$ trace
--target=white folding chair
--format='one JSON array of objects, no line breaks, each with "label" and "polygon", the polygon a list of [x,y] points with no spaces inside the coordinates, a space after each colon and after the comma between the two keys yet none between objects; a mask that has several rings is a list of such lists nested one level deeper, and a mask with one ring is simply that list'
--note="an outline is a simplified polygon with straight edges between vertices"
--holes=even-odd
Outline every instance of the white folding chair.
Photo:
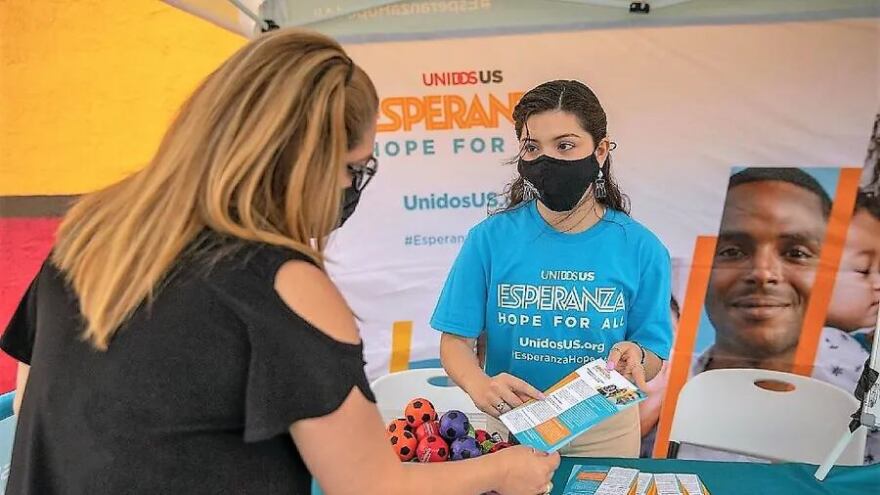
[{"label": "white folding chair", "polygon": [[[696,375],[687,382],[679,395],[670,435],[669,457],[676,457],[680,444],[685,443],[778,462],[797,462],[820,464],[846,431],[852,414],[860,405],[853,395],[839,388],[811,378],[782,372],[754,369],[723,369],[709,371]],[[865,432],[862,428],[840,457],[839,465],[862,465],[865,447]],[[757,385],[763,381],[781,382],[795,388],[789,391],[768,390]]]},{"label": "white folding chair", "polygon": [[463,390],[452,382],[442,368],[408,370],[390,374],[379,378],[372,383],[371,387],[376,397],[378,407],[385,423],[403,416],[404,410],[409,401],[418,397],[424,398],[432,402],[439,414],[452,410],[457,410],[466,414],[475,428],[485,428],[487,423],[485,414],[478,410],[470,398]]}]

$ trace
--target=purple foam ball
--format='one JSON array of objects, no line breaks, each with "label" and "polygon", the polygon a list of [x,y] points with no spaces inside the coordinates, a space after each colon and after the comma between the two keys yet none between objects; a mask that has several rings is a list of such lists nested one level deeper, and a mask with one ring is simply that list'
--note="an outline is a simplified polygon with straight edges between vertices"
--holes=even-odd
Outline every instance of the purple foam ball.
[{"label": "purple foam ball", "polygon": [[463,437],[453,441],[451,448],[451,456],[452,460],[460,460],[478,457],[482,454],[481,448],[477,443],[475,439],[468,437]]},{"label": "purple foam ball", "polygon": [[450,442],[463,437],[467,436],[469,430],[470,424],[466,415],[460,411],[452,410],[442,415],[440,422],[440,433],[443,438]]}]

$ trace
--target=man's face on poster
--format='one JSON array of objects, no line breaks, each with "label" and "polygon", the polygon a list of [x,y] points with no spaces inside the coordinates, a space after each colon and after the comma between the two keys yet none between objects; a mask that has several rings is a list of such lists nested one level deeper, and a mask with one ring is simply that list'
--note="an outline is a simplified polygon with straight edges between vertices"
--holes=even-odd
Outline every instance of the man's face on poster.
[{"label": "man's face on poster", "polygon": [[728,191],[707,294],[706,307],[710,319],[716,330],[716,346],[744,356],[763,358],[776,355],[796,347],[817,266],[826,224],[821,199],[811,191],[783,181],[762,181],[738,185]]}]

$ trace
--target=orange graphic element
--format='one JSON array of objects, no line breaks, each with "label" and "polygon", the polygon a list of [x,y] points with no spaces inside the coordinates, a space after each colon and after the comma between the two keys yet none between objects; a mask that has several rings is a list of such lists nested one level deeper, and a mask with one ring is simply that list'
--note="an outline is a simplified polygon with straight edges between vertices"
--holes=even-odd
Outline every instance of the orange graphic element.
[{"label": "orange graphic element", "polygon": [[835,281],[855,203],[862,169],[854,168],[846,168],[841,170],[831,213],[828,221],[825,238],[821,251],[819,265],[804,318],[802,329],[791,372],[807,376],[811,375],[819,341],[832,295]]},{"label": "orange graphic element", "polygon": [[392,373],[406,370],[409,368],[411,344],[413,329],[413,321],[395,321],[392,327],[392,334],[390,367],[389,371]]},{"label": "orange graphic element", "polygon": [[545,442],[551,445],[561,441],[571,434],[571,431],[560,422],[556,420],[550,420],[535,426],[535,431],[543,438]]},{"label": "orange graphic element", "polygon": [[550,394],[557,390],[558,390],[570,383],[578,379],[579,375],[576,373],[571,373],[561,380],[545,391],[545,394]]},{"label": "orange graphic element", "polygon": [[672,421],[679,393],[687,381],[702,310],[709,281],[717,241],[717,237],[699,236],[696,241],[692,265],[673,350],[668,384],[662,407],[653,454],[655,458],[665,458],[667,450]]},{"label": "orange graphic element", "polygon": [[417,125],[423,126],[425,130],[434,131],[441,130],[481,128],[498,128],[502,117],[512,124],[512,111],[522,96],[523,92],[511,92],[500,97],[490,93],[488,96],[474,95],[469,100],[459,95],[432,95],[420,97],[389,97],[382,100],[380,106],[381,119],[377,128],[378,132],[410,131]]},{"label": "orange graphic element", "polygon": [[607,472],[595,471],[590,471],[586,472],[581,472],[577,474],[577,479],[581,481],[591,481],[602,482],[607,476]]}]

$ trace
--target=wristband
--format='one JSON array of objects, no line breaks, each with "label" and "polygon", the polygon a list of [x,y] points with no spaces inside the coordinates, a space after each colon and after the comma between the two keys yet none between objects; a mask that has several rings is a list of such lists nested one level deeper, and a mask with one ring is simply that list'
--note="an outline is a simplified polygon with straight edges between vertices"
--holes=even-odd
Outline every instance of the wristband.
[{"label": "wristband", "polygon": [[646,362],[646,351],[643,346],[637,342],[634,342],[639,348],[641,352],[641,359],[640,364],[644,366]]}]

